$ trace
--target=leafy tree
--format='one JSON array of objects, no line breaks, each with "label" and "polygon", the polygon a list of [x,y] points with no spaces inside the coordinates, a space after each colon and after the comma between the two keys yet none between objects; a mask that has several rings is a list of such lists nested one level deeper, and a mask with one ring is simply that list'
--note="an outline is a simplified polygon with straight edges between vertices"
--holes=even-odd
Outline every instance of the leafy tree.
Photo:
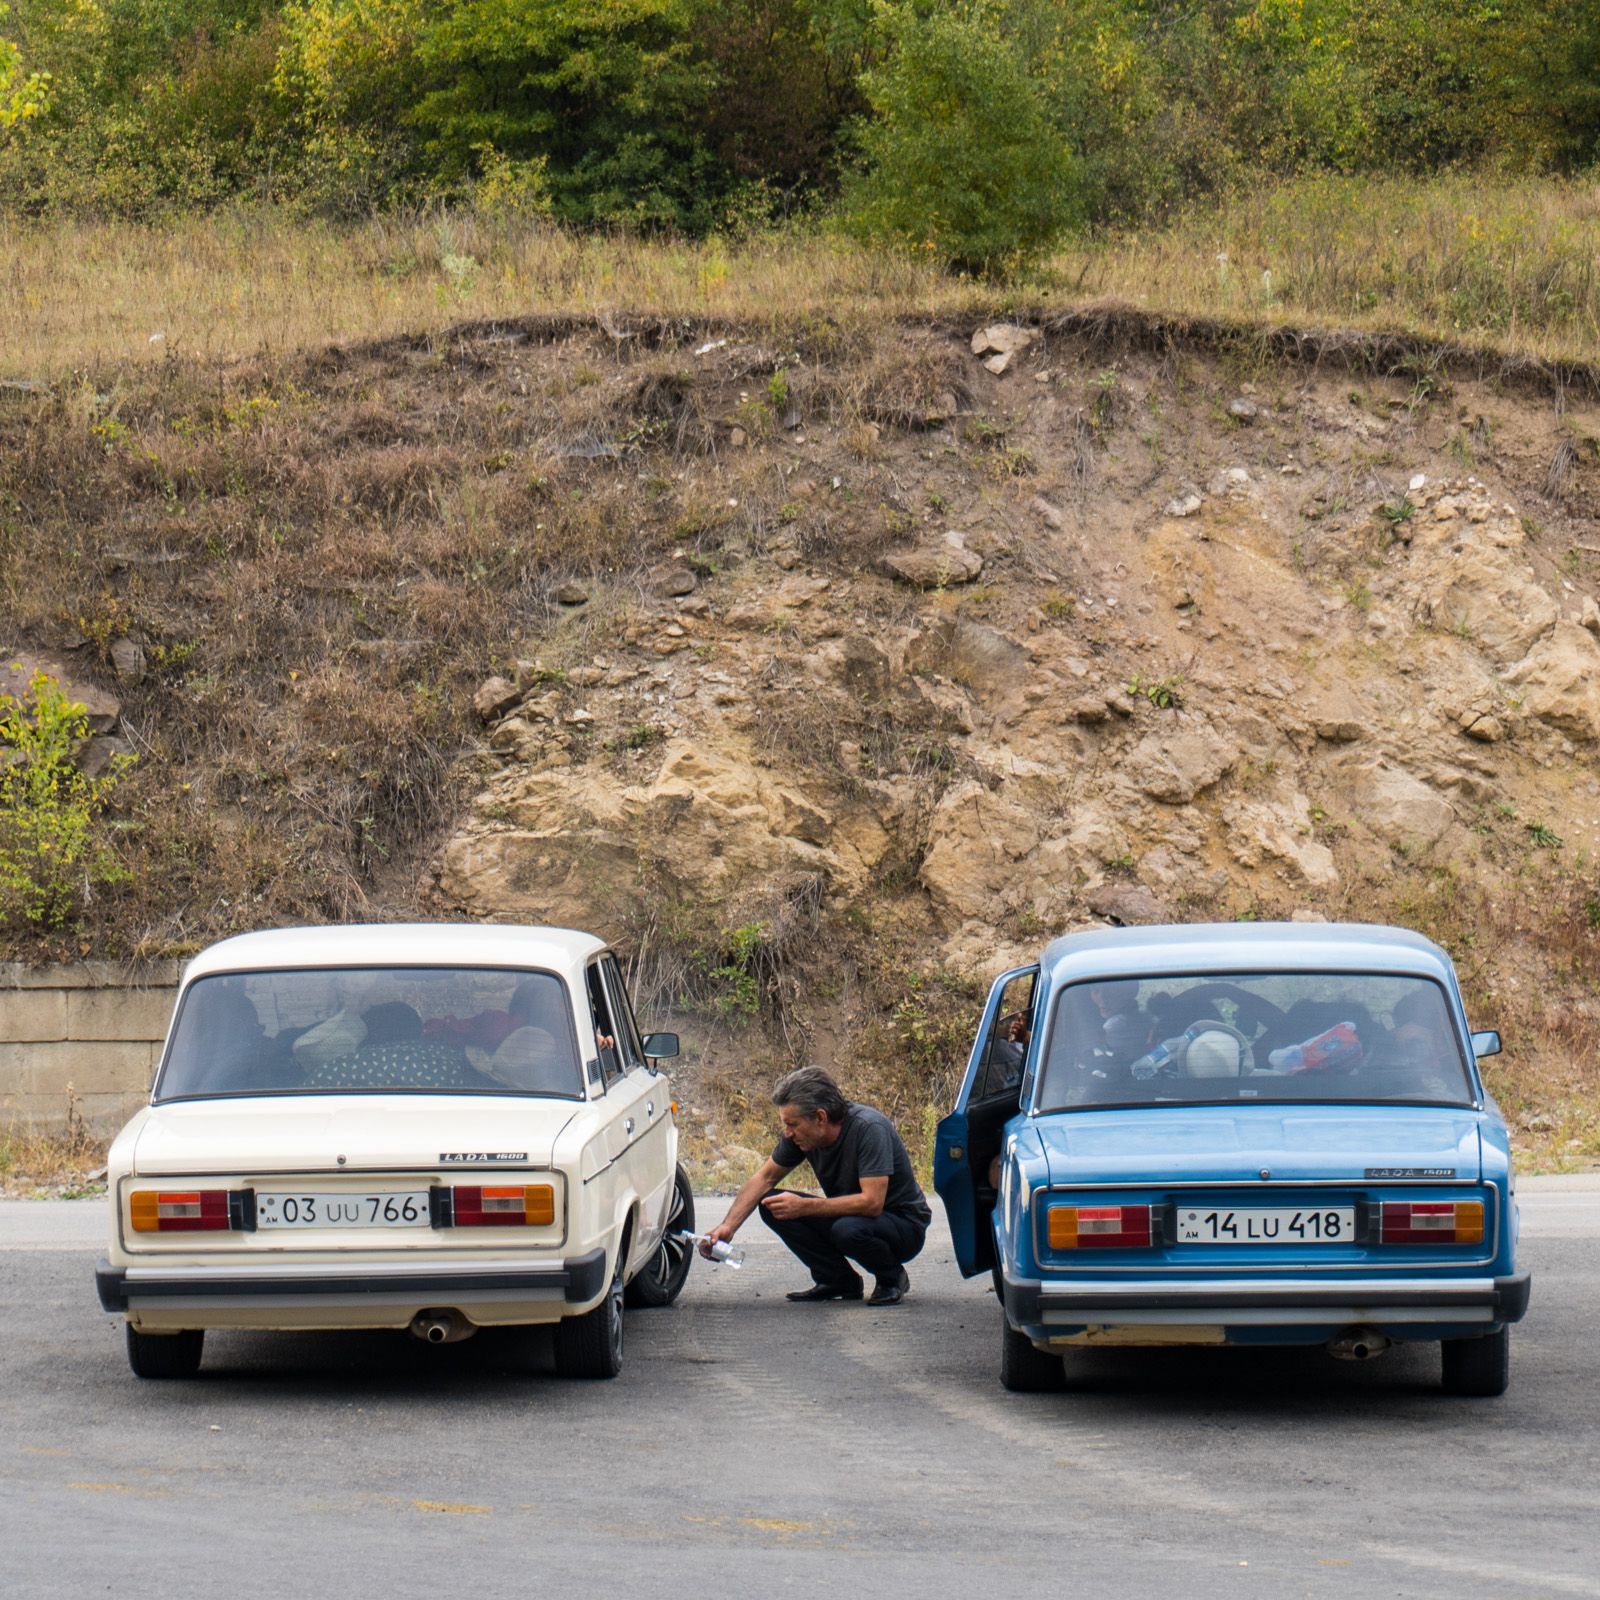
[{"label": "leafy tree", "polygon": [[[0,35],[0,135],[38,117],[49,107],[50,78],[48,73],[24,73],[21,50],[16,44]],[[9,8],[0,3],[0,19],[7,15]]]},{"label": "leafy tree", "polygon": [[430,11],[418,37],[417,57],[430,83],[410,115],[425,134],[427,155],[445,181],[471,178],[491,151],[514,161],[545,159],[555,215],[582,224],[618,218],[644,223],[692,226],[705,220],[704,199],[718,178],[698,126],[713,88],[709,73],[695,61],[690,39],[692,0],[448,0]]},{"label": "leafy tree", "polygon": [[863,166],[848,179],[843,204],[850,226],[863,237],[918,250],[965,270],[1002,274],[1039,255],[1074,221],[1077,207],[1073,165],[1064,142],[1051,121],[1043,95],[1016,43],[1002,31],[1003,16],[994,5],[979,3],[926,12],[904,9],[893,20],[894,51],[883,65],[866,71],[862,86],[875,116],[859,125]]}]

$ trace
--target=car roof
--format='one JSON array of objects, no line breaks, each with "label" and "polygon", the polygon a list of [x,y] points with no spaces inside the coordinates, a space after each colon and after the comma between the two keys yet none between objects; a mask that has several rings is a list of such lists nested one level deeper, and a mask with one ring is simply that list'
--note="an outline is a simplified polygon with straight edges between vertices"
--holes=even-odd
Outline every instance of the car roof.
[{"label": "car roof", "polygon": [[607,948],[605,941],[588,932],[554,927],[466,923],[405,924],[397,923],[288,928],[254,932],[228,938],[202,951],[185,970],[184,983],[216,973],[273,969],[426,966],[537,968],[571,973],[595,953]]},{"label": "car roof", "polygon": [[1041,957],[1042,968],[1057,985],[1093,977],[1132,978],[1229,971],[1384,971],[1453,981],[1453,969],[1447,953],[1435,943],[1414,931],[1389,926],[1347,923],[1254,922],[1246,923],[1159,925],[1101,929],[1064,936],[1051,942]]}]

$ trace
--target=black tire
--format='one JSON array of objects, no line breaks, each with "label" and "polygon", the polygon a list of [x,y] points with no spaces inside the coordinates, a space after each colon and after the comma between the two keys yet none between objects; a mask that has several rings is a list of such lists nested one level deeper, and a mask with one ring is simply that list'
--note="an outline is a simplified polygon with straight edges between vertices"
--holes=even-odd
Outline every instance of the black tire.
[{"label": "black tire", "polygon": [[670,1305],[681,1293],[689,1274],[696,1247],[672,1237],[680,1231],[693,1232],[695,1227],[694,1199],[687,1175],[680,1165],[676,1170],[673,1193],[670,1202],[662,1241],[650,1259],[628,1284],[625,1291],[625,1305],[637,1308],[656,1308]]},{"label": "black tire", "polygon": [[620,1253],[617,1270],[606,1296],[590,1311],[579,1316],[562,1319],[555,1327],[554,1354],[557,1374],[565,1378],[598,1379],[614,1378],[620,1373],[623,1354],[624,1292]]},{"label": "black tire", "polygon": [[200,1368],[205,1330],[187,1330],[176,1334],[158,1335],[141,1333],[130,1324],[126,1328],[126,1340],[129,1363],[134,1374],[145,1379],[172,1379],[193,1377]]},{"label": "black tire", "polygon": [[1004,1388],[1012,1392],[1053,1392],[1065,1387],[1065,1370],[1061,1357],[1040,1351],[1027,1339],[1012,1328],[1002,1311],[1001,1325],[1002,1333],[1000,1380]]},{"label": "black tire", "polygon": [[1441,1343],[1443,1388],[1449,1394],[1476,1397],[1494,1397],[1505,1393],[1509,1383],[1509,1326],[1503,1326],[1496,1332],[1482,1337],[1446,1340]]}]

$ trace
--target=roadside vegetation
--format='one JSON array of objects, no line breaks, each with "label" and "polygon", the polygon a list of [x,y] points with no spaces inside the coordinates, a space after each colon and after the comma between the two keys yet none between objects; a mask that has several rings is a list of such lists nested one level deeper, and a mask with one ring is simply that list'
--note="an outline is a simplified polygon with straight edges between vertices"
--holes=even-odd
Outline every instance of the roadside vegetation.
[{"label": "roadside vegetation", "polygon": [[[624,0],[589,7],[538,0],[17,0],[0,10],[0,649],[62,649],[107,683],[130,640],[144,665],[119,692],[132,762],[79,786],[35,721],[0,721],[0,957],[180,955],[239,927],[415,912],[431,848],[489,764],[470,696],[489,672],[564,674],[630,628],[648,565],[671,557],[710,577],[786,543],[816,566],[854,573],[914,525],[906,507],[868,500],[827,515],[797,500],[762,451],[791,416],[831,443],[826,480],[840,487],[963,391],[965,366],[914,338],[1002,318],[1069,319],[1104,360],[1076,423],[1082,495],[1116,421],[1116,348],[1196,352],[1255,378],[1302,347],[1366,370],[1415,373],[1414,414],[1454,370],[1593,391],[1600,350],[1600,10],[1575,0],[1110,0]],[[923,959],[912,862],[853,925],[820,929],[814,905],[736,915],[708,906],[646,907],[625,932],[645,987],[781,1059],[812,1037],[803,991],[850,1015],[853,1059],[925,1160],[980,998],[974,979]],[[1589,1070],[1600,1035],[1582,1008],[1542,1006],[1539,971],[1559,967],[1575,993],[1600,988],[1600,919],[1586,869],[1523,837],[1534,918],[1404,863],[1344,909],[1433,931],[1465,965],[1475,1004],[1539,1043],[1496,1079],[1531,1144],[1556,1162],[1600,1150]],[[758,1150],[769,1119],[742,1044],[708,1082],[722,1128]],[[963,436],[989,480],[1019,492],[1037,463],[979,416]],[[766,735],[800,752],[838,743],[798,707]],[[849,730],[866,769],[900,734],[876,723]],[[50,1169],[49,1148],[9,1142],[0,1170]],[[1177,709],[1180,675],[1136,683],[1153,706]],[[1521,969],[1487,942],[1494,928],[1546,966]],[[578,620],[555,597],[564,580],[596,590]],[[641,722],[611,755],[626,760],[661,736]],[[1064,626],[1076,601],[1051,592],[1043,620]],[[45,697],[46,722],[68,739],[72,710]],[[1594,440],[1573,438],[1558,477],[1571,478]],[[55,774],[50,814],[22,787]]]}]

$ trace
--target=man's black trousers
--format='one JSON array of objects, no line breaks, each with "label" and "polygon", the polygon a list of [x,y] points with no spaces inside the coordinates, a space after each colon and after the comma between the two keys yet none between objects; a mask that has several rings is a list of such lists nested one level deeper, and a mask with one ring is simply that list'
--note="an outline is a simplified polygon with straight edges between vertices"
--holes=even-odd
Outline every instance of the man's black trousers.
[{"label": "man's black trousers", "polygon": [[811,1218],[801,1217],[780,1220],[772,1216],[767,1206],[758,1207],[763,1220],[809,1269],[816,1283],[833,1286],[848,1285],[856,1280],[852,1259],[875,1277],[892,1276],[897,1269],[921,1252],[927,1230],[919,1223],[885,1212],[876,1217]]}]

